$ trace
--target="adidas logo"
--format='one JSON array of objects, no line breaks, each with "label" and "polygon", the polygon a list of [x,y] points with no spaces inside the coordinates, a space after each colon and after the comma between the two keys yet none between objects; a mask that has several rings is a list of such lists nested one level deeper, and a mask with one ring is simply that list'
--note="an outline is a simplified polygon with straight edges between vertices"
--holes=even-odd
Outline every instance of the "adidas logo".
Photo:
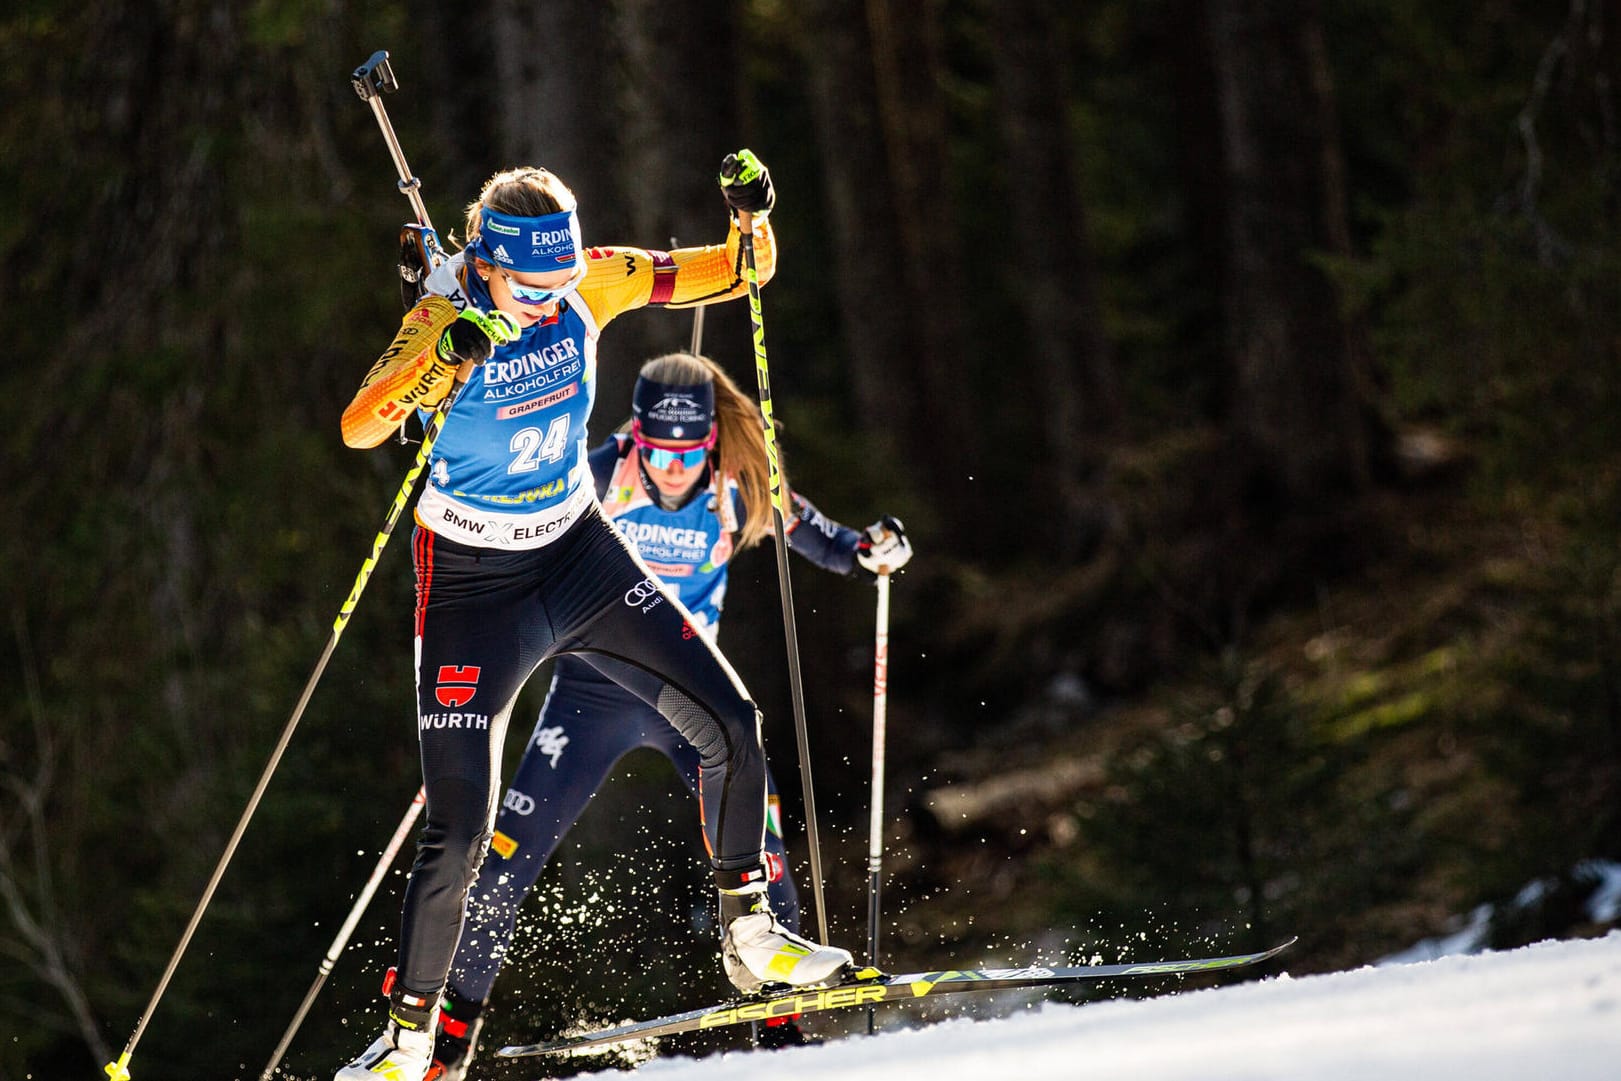
[{"label": "adidas logo", "polygon": [[499,261],[505,263],[513,263],[511,256],[505,250],[504,245],[498,244],[493,250],[491,254]]}]

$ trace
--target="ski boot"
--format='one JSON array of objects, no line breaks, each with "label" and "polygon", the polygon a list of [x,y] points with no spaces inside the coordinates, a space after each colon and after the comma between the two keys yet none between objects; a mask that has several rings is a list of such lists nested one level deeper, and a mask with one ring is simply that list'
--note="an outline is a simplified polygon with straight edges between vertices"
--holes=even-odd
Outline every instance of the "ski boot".
[{"label": "ski boot", "polygon": [[767,899],[767,882],[764,868],[753,868],[742,871],[717,872],[720,897],[720,922],[723,929],[722,960],[727,977],[741,993],[755,993],[769,983],[803,986],[826,982],[854,963],[851,954],[842,948],[820,944],[791,932],[774,918]]},{"label": "ski boot", "polygon": [[437,996],[423,996],[407,991],[394,982],[391,970],[388,1020],[383,1033],[363,1054],[336,1073],[333,1081],[425,1081],[432,1062],[435,1029],[439,1010]]},{"label": "ski boot", "polygon": [[464,1081],[477,1049],[478,1039],[483,1023],[484,1002],[475,1002],[462,998],[448,987],[443,997],[432,1063],[424,1081]]}]

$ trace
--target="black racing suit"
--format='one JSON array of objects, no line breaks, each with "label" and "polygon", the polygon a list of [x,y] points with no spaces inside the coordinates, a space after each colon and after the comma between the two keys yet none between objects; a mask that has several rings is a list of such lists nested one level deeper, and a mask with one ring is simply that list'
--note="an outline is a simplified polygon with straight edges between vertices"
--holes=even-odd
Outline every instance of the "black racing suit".
[{"label": "black racing suit", "polygon": [[464,900],[490,840],[505,727],[519,689],[542,661],[558,653],[578,653],[586,662],[611,657],[613,677],[668,719],[699,753],[702,823],[715,870],[742,871],[761,866],[766,816],[766,782],[759,713],[734,672],[593,504],[559,539],[539,549],[508,551],[463,546],[419,527],[413,540],[418,586],[417,614],[419,730],[426,800],[425,823],[404,904],[399,977],[404,987],[420,993],[437,993],[450,966],[462,927]]}]

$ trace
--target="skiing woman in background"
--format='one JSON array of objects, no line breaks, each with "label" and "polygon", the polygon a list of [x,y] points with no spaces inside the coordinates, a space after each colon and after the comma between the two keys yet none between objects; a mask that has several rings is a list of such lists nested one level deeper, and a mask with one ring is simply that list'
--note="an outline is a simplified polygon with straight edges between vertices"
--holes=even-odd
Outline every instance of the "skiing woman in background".
[{"label": "skiing woman in background", "polygon": [[[434,270],[391,346],[374,365],[342,420],[345,443],[369,448],[387,439],[413,410],[431,410],[452,392],[457,371],[472,369],[438,435],[415,511],[415,655],[425,820],[404,898],[398,956],[384,1032],[334,1081],[423,1081],[429,1071],[440,1000],[461,931],[467,895],[491,839],[505,730],[516,695],[540,662],[562,653],[615,660],[614,677],[669,720],[698,749],[710,861],[723,899],[723,948],[735,980],[764,977],[797,985],[825,981],[851,962],[849,952],[799,938],[772,917],[765,896],[766,781],[758,712],[732,669],[600,512],[586,461],[586,426],[594,395],[597,338],[614,316],[645,305],[701,305],[745,294],[740,230],[734,220],[723,245],[664,252],[622,247],[584,249],[573,193],[546,169],[522,168],[495,174],[467,210],[464,249]],[[723,163],[721,189],[730,208],[755,216],[754,253],[763,280],[775,268],[774,238],[765,218],[774,200],[768,172],[744,150]]]},{"label": "skiing woman in background", "polygon": [[[679,352],[647,362],[634,387],[630,426],[592,450],[587,459],[604,513],[680,600],[691,626],[713,641],[725,596],[731,557],[771,533],[772,516],[761,410],[716,363],[705,357]],[[703,799],[699,753],[655,708],[626,690],[620,661],[559,657],[546,701],[495,824],[491,852],[469,897],[469,913],[443,1002],[432,1078],[461,1081],[471,1060],[481,1013],[510,942],[522,899],[620,758],[638,747],[657,749],[672,761],[689,789]],[[900,570],[912,553],[900,523],[888,515],[861,533],[830,520],[795,492],[786,529],[789,548],[827,571],[876,579],[877,572]],[[799,907],[776,814],[772,814],[766,839],[770,907],[782,925],[797,932]],[[792,1024],[765,1029],[761,1042],[776,1047],[799,1039]],[[727,954],[728,975],[743,989],[759,985]]]}]

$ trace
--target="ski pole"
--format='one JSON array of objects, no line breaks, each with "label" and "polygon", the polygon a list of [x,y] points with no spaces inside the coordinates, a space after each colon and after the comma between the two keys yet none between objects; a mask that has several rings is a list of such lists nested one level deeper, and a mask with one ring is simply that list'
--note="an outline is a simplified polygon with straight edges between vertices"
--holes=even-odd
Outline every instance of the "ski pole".
[{"label": "ski pole", "polygon": [[689,352],[695,356],[701,355],[705,307],[700,305],[694,308],[694,320],[690,347]]},{"label": "ski pole", "polygon": [[330,945],[315,978],[260,1077],[260,1081],[269,1081],[347,943],[376,890],[396,857],[425,803],[425,790],[419,788],[400,823],[384,849],[370,877],[357,898],[347,918]]},{"label": "ski pole", "polygon": [[[880,925],[881,864],[883,839],[883,809],[886,748],[888,647],[890,580],[889,573],[880,573],[877,578],[877,604],[874,663],[870,830],[868,863],[869,891],[868,918],[868,963],[877,968]],[[875,1033],[875,1010],[868,1008],[868,1034]]]},{"label": "ski pole", "polygon": [[[702,305],[693,307],[693,324],[688,352],[694,356],[700,356],[703,337],[704,318],[706,307]],[[678,247],[677,239],[672,235],[670,242],[672,250]]]},{"label": "ski pole", "polygon": [[[776,440],[758,275],[753,244],[752,214],[740,210],[738,217],[753,334],[753,345],[769,472],[770,499],[774,510],[775,547],[788,658],[790,686],[797,739],[814,899],[823,943],[828,941],[828,923],[824,898],[819,843],[799,657],[791,588],[779,452]],[[751,179],[747,171],[759,166],[749,161],[736,179],[742,183]]]},{"label": "ski pole", "polygon": [[[469,361],[458,370],[452,387],[426,426],[422,442],[348,595],[337,616],[325,646],[263,770],[245,808],[164,971],[119,1058],[103,1067],[111,1081],[130,1081],[129,1062],[150,1019],[167,988],[280,761],[390,536],[394,529],[427,462],[453,402],[477,365]],[[379,51],[352,75],[352,82],[360,96],[372,105],[401,174],[400,188],[411,201],[421,223],[432,231],[414,177],[408,177],[408,169],[376,92],[398,86],[387,63],[387,53]]]},{"label": "ski pole", "polygon": [[276,769],[353,612],[425,466],[454,399],[475,365],[469,361],[457,373],[455,384],[429,422],[415,458],[393,502],[334,624],[325,646],[299,698],[192,915],[150,1001],[144,1009],[120,1058],[104,1067],[111,1081],[131,1081],[127,1066],[151,1016],[168,985]]}]

